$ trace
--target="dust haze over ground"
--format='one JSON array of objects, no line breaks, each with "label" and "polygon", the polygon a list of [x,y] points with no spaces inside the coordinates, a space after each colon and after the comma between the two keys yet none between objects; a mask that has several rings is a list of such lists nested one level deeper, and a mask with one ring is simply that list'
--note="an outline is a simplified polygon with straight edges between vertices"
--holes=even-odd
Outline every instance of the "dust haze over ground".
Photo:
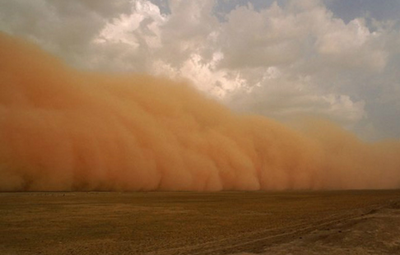
[{"label": "dust haze over ground", "polygon": [[207,98],[185,84],[143,75],[118,75],[83,72],[70,68],[54,57],[47,54],[35,46],[4,34],[0,34],[0,191],[77,190],[187,190],[208,191],[231,190],[322,189],[375,189],[400,187],[400,141],[389,141],[374,143],[366,143],[332,123],[318,120],[306,121],[296,130],[261,116],[238,115],[212,100]]}]

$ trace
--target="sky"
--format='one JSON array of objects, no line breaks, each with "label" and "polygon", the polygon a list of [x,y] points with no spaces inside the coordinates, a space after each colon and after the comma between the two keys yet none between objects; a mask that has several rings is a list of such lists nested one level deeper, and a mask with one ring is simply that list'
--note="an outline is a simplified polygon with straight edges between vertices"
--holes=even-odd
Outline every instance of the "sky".
[{"label": "sky", "polygon": [[44,49],[56,55],[77,68],[105,72],[131,72],[165,76],[175,79],[187,79],[199,90],[221,102],[235,111],[258,114],[283,121],[289,121],[300,116],[315,116],[332,120],[366,140],[400,138],[400,42],[400,0],[375,1],[371,0],[284,0],[280,1],[242,0],[206,0],[202,1],[182,0],[96,0],[0,0],[0,31],[27,39],[38,44]]}]

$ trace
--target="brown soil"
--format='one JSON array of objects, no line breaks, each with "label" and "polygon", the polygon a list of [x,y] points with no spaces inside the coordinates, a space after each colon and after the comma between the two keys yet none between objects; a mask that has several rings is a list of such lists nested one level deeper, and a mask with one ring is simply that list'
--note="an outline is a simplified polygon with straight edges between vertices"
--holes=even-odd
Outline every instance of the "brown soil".
[{"label": "brown soil", "polygon": [[313,192],[230,192],[208,193],[180,192],[139,192],[125,193],[91,192],[87,193],[69,192],[0,193],[0,254],[148,254],[400,254],[400,190],[391,191],[335,191]]}]

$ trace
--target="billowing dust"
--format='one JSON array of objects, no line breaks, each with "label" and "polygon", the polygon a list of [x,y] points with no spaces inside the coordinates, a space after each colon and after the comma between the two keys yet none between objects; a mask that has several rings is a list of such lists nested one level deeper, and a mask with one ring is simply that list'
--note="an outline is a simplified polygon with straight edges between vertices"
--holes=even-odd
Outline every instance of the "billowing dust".
[{"label": "billowing dust", "polygon": [[37,190],[191,190],[206,191],[229,190],[324,189],[400,188],[400,142],[365,143],[332,123],[321,121],[308,121],[302,131],[292,129],[265,117],[241,115],[235,113],[184,84],[144,75],[114,75],[79,71],[65,65],[59,60],[26,42],[1,33],[0,38],[0,190],[6,191]]}]

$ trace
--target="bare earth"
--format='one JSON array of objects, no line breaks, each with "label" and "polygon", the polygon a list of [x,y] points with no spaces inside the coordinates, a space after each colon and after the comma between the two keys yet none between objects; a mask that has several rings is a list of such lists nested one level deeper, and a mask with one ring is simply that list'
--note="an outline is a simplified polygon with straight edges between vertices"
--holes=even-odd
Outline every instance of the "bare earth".
[{"label": "bare earth", "polygon": [[390,191],[335,191],[313,192],[230,192],[208,193],[182,192],[134,192],[130,193],[86,192],[79,193],[69,192],[0,193],[0,254],[12,255],[17,254],[191,254],[400,254],[400,190]]}]

